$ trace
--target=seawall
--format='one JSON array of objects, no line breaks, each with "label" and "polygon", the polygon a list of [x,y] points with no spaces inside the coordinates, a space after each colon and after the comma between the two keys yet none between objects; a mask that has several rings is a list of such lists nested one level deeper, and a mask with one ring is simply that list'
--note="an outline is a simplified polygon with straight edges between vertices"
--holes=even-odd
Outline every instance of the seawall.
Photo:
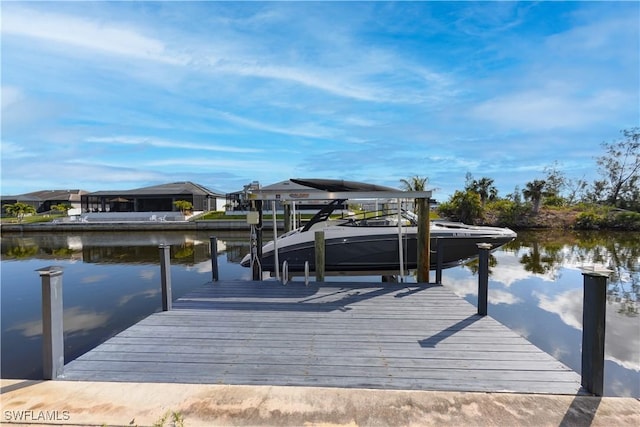
[{"label": "seawall", "polygon": [[[44,223],[20,224],[2,224],[0,227],[1,233],[45,232],[66,232],[89,231],[125,231],[129,230],[142,231],[169,230],[214,230],[237,231],[247,231],[250,227],[245,220],[205,220],[201,221],[179,221],[174,222],[168,221],[163,222],[141,221],[118,222],[54,223],[50,222]],[[278,228],[283,229],[283,221],[278,221]],[[271,223],[265,223],[264,227],[271,228]]]}]

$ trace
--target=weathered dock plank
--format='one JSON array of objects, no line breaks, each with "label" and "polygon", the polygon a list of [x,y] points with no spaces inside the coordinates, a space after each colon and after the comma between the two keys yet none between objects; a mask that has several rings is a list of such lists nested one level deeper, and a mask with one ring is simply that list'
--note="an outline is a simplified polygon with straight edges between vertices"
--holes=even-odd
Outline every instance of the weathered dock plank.
[{"label": "weathered dock plank", "polygon": [[211,283],[174,302],[174,310],[150,316],[67,365],[62,379],[77,380],[316,386],[469,391],[499,391],[574,394],[580,390],[580,376],[569,368],[492,318],[477,316],[475,308],[443,287],[434,285],[326,282],[306,285],[296,282],[284,286],[275,282],[232,281]]}]

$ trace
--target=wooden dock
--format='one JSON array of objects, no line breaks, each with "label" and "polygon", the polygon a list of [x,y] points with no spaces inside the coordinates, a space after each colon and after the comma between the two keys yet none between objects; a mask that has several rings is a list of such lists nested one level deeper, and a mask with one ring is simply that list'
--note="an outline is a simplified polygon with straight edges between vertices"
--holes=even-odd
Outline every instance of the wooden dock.
[{"label": "wooden dock", "polygon": [[172,311],[153,314],[65,366],[61,379],[69,380],[311,386],[386,389],[576,394],[580,391],[580,375],[489,316],[477,316],[475,307],[442,286],[427,284],[313,282],[308,286],[296,281],[285,285],[275,282],[226,281],[210,283],[174,302]]}]

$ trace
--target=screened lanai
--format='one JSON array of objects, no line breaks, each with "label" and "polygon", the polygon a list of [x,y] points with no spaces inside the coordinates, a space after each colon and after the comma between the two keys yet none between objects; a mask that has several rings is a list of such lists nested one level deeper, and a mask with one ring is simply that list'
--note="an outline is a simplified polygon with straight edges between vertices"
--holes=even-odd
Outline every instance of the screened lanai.
[{"label": "screened lanai", "polygon": [[194,211],[203,211],[216,210],[225,199],[225,195],[213,191],[200,185],[188,182],[178,182],[128,190],[98,191],[83,195],[81,202],[83,212],[163,212],[179,211],[173,203],[182,200],[192,203]]}]

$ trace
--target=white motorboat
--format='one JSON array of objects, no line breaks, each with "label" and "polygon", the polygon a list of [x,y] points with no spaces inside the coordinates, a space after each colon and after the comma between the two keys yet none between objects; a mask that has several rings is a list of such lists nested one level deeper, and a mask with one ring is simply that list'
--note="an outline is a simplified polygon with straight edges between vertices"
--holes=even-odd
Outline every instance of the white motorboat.
[{"label": "white motorboat", "polygon": [[[417,216],[411,212],[404,212],[399,216],[395,214],[359,219],[355,218],[329,219],[332,208],[345,200],[335,200],[317,214],[304,226],[286,233],[277,238],[277,242],[271,241],[265,244],[262,249],[261,267],[265,271],[274,271],[274,247],[277,247],[279,265],[287,261],[289,271],[296,272],[304,271],[306,262],[310,271],[315,270],[315,231],[324,230],[325,248],[325,271],[341,272],[358,271],[384,271],[401,270],[400,261],[402,252],[402,270],[417,269]],[[463,223],[440,221],[431,221],[430,226],[431,268],[435,268],[438,258],[436,250],[441,249],[442,269],[458,265],[476,257],[479,252],[478,243],[488,243],[493,250],[513,240],[516,236],[515,232],[507,228],[468,225]],[[251,257],[249,253],[242,259],[241,266],[250,267]]]}]

